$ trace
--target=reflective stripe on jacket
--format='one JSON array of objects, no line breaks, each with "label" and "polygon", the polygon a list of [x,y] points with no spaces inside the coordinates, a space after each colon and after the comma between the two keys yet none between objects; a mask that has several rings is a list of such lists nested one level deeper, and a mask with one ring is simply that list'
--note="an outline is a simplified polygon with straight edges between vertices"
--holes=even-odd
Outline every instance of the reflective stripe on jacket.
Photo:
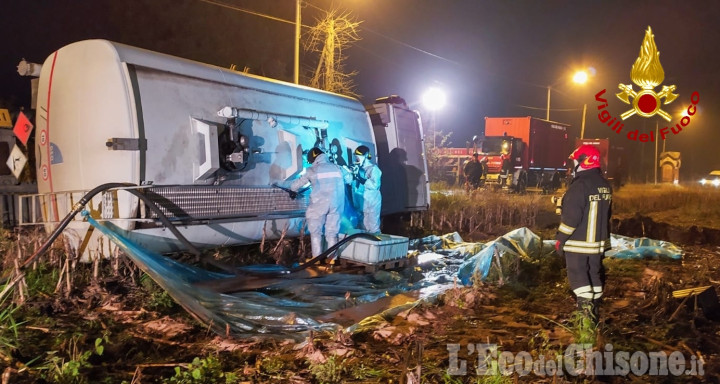
[{"label": "reflective stripe on jacket", "polygon": [[563,251],[587,254],[599,254],[610,248],[610,223],[612,196],[612,189],[599,168],[578,172],[565,193],[562,203],[561,223],[555,238],[563,244]]}]

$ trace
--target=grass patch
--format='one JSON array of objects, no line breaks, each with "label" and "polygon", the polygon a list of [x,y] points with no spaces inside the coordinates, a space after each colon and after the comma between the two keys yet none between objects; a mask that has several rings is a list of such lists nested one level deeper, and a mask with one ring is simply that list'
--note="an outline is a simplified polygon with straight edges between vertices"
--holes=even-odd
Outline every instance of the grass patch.
[{"label": "grass patch", "polygon": [[311,364],[309,368],[312,375],[314,376],[318,383],[325,384],[341,383],[347,368],[343,360],[335,356],[330,356],[326,362],[322,363]]},{"label": "grass patch", "polygon": [[607,257],[602,261],[607,273],[619,278],[625,277],[627,278],[638,279],[642,277],[645,263],[643,260],[629,260]]},{"label": "grass patch", "polygon": [[516,195],[501,191],[479,190],[468,193],[458,189],[447,189],[440,192],[432,192],[432,203],[428,211],[413,214],[412,225],[420,228],[426,233],[444,233],[457,231],[464,237],[471,239],[491,235],[501,234],[518,227],[535,227],[537,220],[537,216],[541,210],[554,210],[547,196],[529,194],[525,195]]},{"label": "grass patch", "polygon": [[720,193],[717,189],[698,186],[682,186],[667,184],[654,185],[646,184],[630,184],[615,192],[613,198],[613,215],[628,216],[638,214],[649,216],[656,220],[664,221],[682,225],[697,225],[701,223],[705,227],[720,228]]},{"label": "grass patch", "polygon": [[144,288],[145,292],[148,296],[145,302],[145,307],[151,310],[157,311],[161,313],[170,313],[175,310],[177,305],[170,295],[163,289],[148,275],[143,273],[140,279],[141,286]]},{"label": "grass patch", "polygon": [[237,375],[231,372],[224,372],[222,365],[218,358],[210,356],[206,358],[202,358],[197,357],[193,359],[192,363],[184,367],[178,366],[174,368],[175,375],[162,383],[189,384],[214,383],[223,383],[230,384],[239,382]]}]

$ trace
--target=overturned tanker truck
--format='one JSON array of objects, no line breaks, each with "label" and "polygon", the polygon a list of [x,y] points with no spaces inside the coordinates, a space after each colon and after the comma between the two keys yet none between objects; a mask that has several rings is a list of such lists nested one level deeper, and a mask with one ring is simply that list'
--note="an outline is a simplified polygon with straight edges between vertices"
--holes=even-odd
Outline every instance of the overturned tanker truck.
[{"label": "overturned tanker truck", "polygon": [[[46,59],[39,74],[35,135],[35,157],[38,193],[20,198],[26,213],[19,224],[34,225],[43,224],[50,233],[81,203],[93,218],[104,223],[142,247],[162,254],[185,250],[188,242],[199,249],[254,243],[267,239],[303,235],[307,195],[293,199],[277,186],[296,178],[303,170],[304,153],[315,146],[322,148],[336,162],[350,164],[354,148],[366,144],[389,176],[382,179],[384,194],[383,214],[428,209],[429,191],[420,117],[396,97],[384,98],[365,108],[358,100],[320,90],[238,72],[103,40],[86,40],[60,48]],[[116,247],[78,215],[70,220],[62,232],[69,244],[86,259],[111,255]],[[111,185],[86,201],[82,197],[102,185]],[[186,241],[182,242],[167,227],[168,220]]]}]

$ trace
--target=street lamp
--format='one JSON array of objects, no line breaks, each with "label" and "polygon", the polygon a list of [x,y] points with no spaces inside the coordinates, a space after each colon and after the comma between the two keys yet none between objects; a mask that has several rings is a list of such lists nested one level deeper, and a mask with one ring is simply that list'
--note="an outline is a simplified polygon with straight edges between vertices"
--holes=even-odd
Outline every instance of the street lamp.
[{"label": "street lamp", "polygon": [[581,71],[577,71],[573,76],[573,82],[577,83],[578,84],[582,84],[586,83],[588,79],[588,75],[586,71],[582,70]]},{"label": "street lamp", "polygon": [[[573,77],[573,81],[577,84],[585,84],[588,79],[588,75],[586,71],[582,70],[576,72]],[[583,139],[584,137],[586,117],[587,103],[584,103],[583,107],[583,111],[581,127],[581,133],[580,138]]]},{"label": "street lamp", "polygon": [[[589,79],[589,75],[587,71],[583,70],[579,70],[574,73],[572,77],[572,81],[577,84],[581,85],[586,83]],[[551,93],[552,85],[547,85],[547,99],[546,120],[550,121],[550,105]],[[583,112],[581,128],[581,132],[580,139],[584,138],[585,125],[586,117],[587,106],[586,102],[583,106]]]},{"label": "street lamp", "polygon": [[435,147],[436,135],[436,115],[437,111],[441,109],[445,106],[446,100],[446,96],[444,92],[440,88],[432,87],[425,91],[422,97],[422,101],[425,108],[431,112],[431,122],[432,140],[432,144],[433,148]]}]

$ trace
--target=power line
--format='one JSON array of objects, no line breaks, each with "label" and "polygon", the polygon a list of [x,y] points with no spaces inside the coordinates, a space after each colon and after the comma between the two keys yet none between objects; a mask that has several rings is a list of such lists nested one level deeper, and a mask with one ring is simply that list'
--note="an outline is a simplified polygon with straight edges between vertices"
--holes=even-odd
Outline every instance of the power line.
[{"label": "power line", "polygon": [[[296,23],[295,21],[287,20],[277,17],[250,10],[215,0],[198,0],[201,2],[218,6],[225,8],[231,9],[237,11],[250,14],[285,23],[295,25]],[[309,26],[305,25],[300,25],[304,27],[309,28]]]},{"label": "power line", "polygon": [[[563,112],[579,111],[583,109],[580,108],[558,109],[552,108],[551,107],[550,111]],[[548,109],[545,107],[542,108],[538,107],[534,107],[516,104],[516,106],[523,108],[535,110],[541,110],[545,111]]]},{"label": "power line", "polygon": [[[361,25],[360,29],[364,30],[410,49],[443,61],[459,66],[463,67],[464,65],[458,62],[441,56],[396,39]],[[198,0],[201,2],[218,6],[253,15],[262,17],[276,21],[294,25],[296,21],[288,20],[265,14],[222,2],[217,0]],[[496,73],[499,76],[516,83],[542,88],[547,88],[547,86],[523,81]],[[325,12],[325,10],[304,0],[302,3],[317,10]],[[313,28],[310,26],[301,24],[302,27],[309,28]],[[370,52],[372,52],[367,48],[360,48]],[[554,88],[553,88],[556,92],[563,93]]]},{"label": "power line", "polygon": [[361,30],[366,30],[372,33],[396,43],[419,52],[441,60],[451,63],[455,65],[462,66],[461,64],[457,62],[443,57],[424,50],[416,47],[404,42],[398,40],[365,27],[360,27]]}]

